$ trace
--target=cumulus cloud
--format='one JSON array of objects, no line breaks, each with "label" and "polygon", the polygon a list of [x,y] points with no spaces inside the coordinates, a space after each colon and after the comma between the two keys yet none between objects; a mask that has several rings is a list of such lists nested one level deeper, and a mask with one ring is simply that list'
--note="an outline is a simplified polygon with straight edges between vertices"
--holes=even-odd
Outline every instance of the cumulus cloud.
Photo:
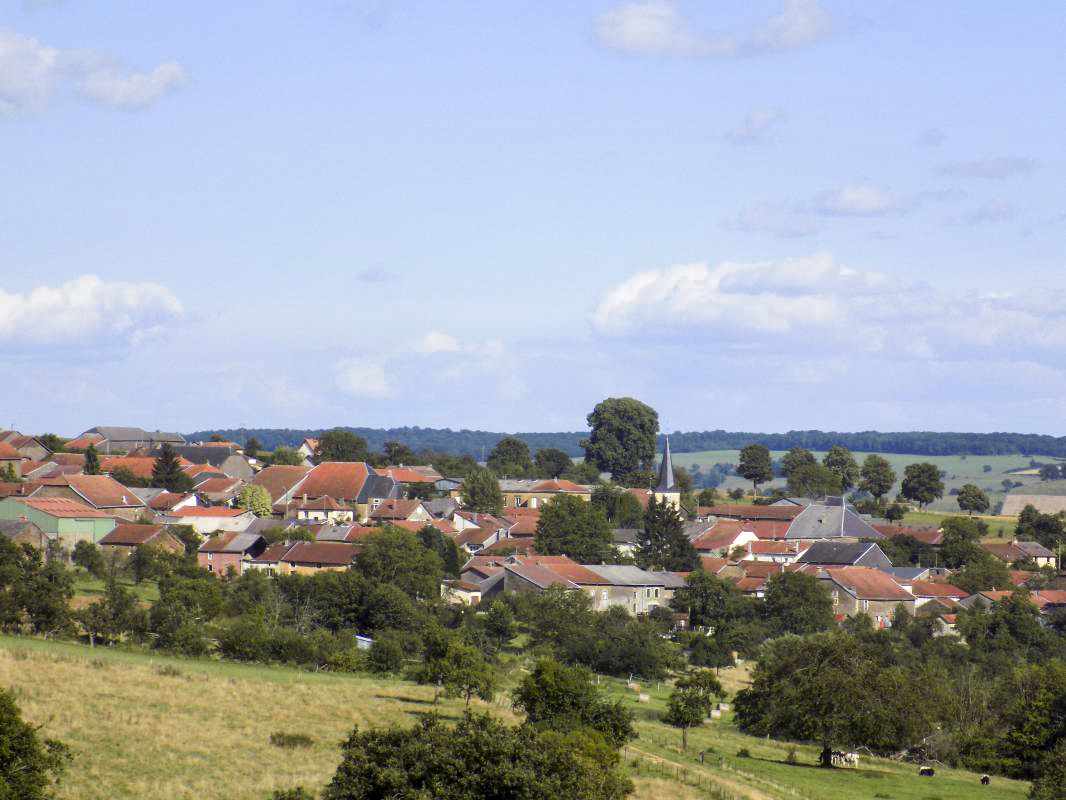
[{"label": "cumulus cloud", "polygon": [[38,39],[0,27],[0,114],[10,116],[37,110],[45,106],[59,86],[73,85],[88,100],[105,108],[118,109],[138,109],[146,107],[166,93],[183,85],[185,78],[184,69],[175,62],[164,62],[146,72],[124,72],[114,60],[102,54],[79,50],[62,50],[42,44]]},{"label": "cumulus cloud", "polygon": [[941,174],[956,177],[991,179],[1002,179],[1010,176],[1032,171],[1037,167],[1036,162],[1032,159],[1021,157],[998,157],[959,162],[944,165],[935,170]]},{"label": "cumulus cloud", "polygon": [[773,127],[784,118],[783,110],[776,108],[762,108],[749,111],[742,123],[725,134],[725,139],[733,143],[744,144],[765,141],[769,136]]},{"label": "cumulus cloud", "polygon": [[363,398],[380,398],[389,397],[394,394],[394,389],[386,373],[384,364],[369,358],[349,358],[339,361],[335,366],[335,383],[341,391],[351,396]]},{"label": "cumulus cloud", "polygon": [[430,330],[424,336],[410,344],[410,349],[414,352],[423,355],[431,355],[441,353],[462,353],[487,356],[496,356],[502,354],[503,346],[501,342],[493,340],[463,342],[451,335],[437,330]]},{"label": "cumulus cloud", "polygon": [[153,283],[108,282],[95,275],[85,275],[58,286],[40,286],[26,293],[0,291],[0,342],[61,345],[130,342],[134,343],[159,330],[162,325],[182,315],[184,311],[182,304],[166,287]]},{"label": "cumulus cloud", "polygon": [[1000,358],[1019,351],[1031,355],[1039,350],[1061,360],[1061,342],[1066,335],[1066,292],[1049,291],[1027,293],[944,295],[924,286],[901,285],[874,271],[861,272],[841,264],[830,254],[822,252],[807,257],[755,262],[723,262],[714,267],[695,263],[638,273],[607,292],[588,317],[596,333],[613,338],[658,336],[692,342],[705,337],[717,346],[753,352],[791,353],[806,356],[833,354],[918,360],[972,358],[978,353]]},{"label": "cumulus cloud", "polygon": [[792,204],[755,203],[746,205],[739,214],[736,220],[728,224],[729,228],[750,232],[766,232],[782,238],[792,238],[810,235],[822,229],[822,224],[808,215],[802,207]]},{"label": "cumulus cloud", "polygon": [[745,35],[732,33],[716,34],[698,33],[689,26],[671,0],[646,0],[642,2],[626,2],[601,14],[597,19],[596,30],[601,41],[612,49],[642,55],[670,55],[727,58],[758,53],[788,50],[808,45],[827,36],[832,30],[831,20],[817,0],[784,0],[779,11]]},{"label": "cumulus cloud", "polygon": [[849,183],[839,189],[823,193],[816,201],[816,206],[820,212],[829,215],[852,216],[876,216],[902,212],[911,208],[912,202],[889,192],[868,184],[856,183]]}]

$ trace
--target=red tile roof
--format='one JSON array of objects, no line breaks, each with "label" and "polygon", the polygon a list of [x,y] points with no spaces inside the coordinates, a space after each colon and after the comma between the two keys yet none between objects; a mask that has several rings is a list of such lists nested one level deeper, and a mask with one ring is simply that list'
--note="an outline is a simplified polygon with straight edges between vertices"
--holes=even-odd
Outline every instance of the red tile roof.
[{"label": "red tile roof", "polygon": [[80,453],[53,453],[48,457],[48,461],[65,466],[76,466],[83,467],[85,462],[85,455]]},{"label": "red tile roof", "polygon": [[300,495],[306,494],[310,499],[328,495],[339,500],[350,501],[357,499],[369,473],[368,465],[363,462],[325,462],[312,468],[299,488]]},{"label": "red tile roof", "polygon": [[747,578],[756,577],[765,578],[771,575],[782,573],[784,569],[783,565],[769,562],[742,561],[737,564]]},{"label": "red tile roof", "polygon": [[701,562],[703,570],[709,573],[716,574],[729,563],[725,558],[717,558],[709,556],[701,556]]},{"label": "red tile roof", "polygon": [[38,498],[31,497],[27,498],[18,498],[18,501],[35,510],[55,517],[70,518],[98,518],[111,519],[111,515],[107,514],[78,501],[65,498],[52,497]]},{"label": "red tile roof", "polygon": [[222,494],[230,492],[239,489],[243,482],[242,480],[231,478],[209,478],[196,485],[195,491],[199,493]]},{"label": "red tile roof", "polygon": [[969,593],[954,586],[949,584],[923,581],[913,581],[910,585],[912,594],[916,596],[925,597],[942,597],[962,599],[970,595]]},{"label": "red tile roof", "polygon": [[416,499],[409,500],[401,499],[384,499],[370,515],[371,518],[379,520],[407,520],[421,505],[421,501]]},{"label": "red tile roof", "polygon": [[257,557],[251,560],[255,562],[279,562],[284,555],[292,548],[293,542],[279,542],[270,545]]},{"label": "red tile roof", "polygon": [[329,495],[324,495],[320,497],[302,502],[298,506],[298,510],[309,511],[319,511],[330,512],[342,510],[342,506]]},{"label": "red tile roof", "polygon": [[265,468],[254,477],[253,483],[263,487],[270,493],[272,501],[276,501],[303,479],[312,468],[304,466],[274,465]]},{"label": "red tile roof", "polygon": [[586,494],[590,493],[590,489],[586,487],[565,479],[548,479],[535,484],[528,490],[532,492],[548,493],[553,492],[576,493],[582,493]]},{"label": "red tile roof", "polygon": [[[453,535],[457,532],[453,525],[447,520],[434,519],[432,520],[393,520],[389,522],[390,525],[414,532],[418,531],[425,527],[430,526],[435,528],[445,534]],[[371,528],[367,530],[380,530]]]},{"label": "red tile roof", "polygon": [[784,539],[787,532],[792,523],[788,521],[762,520],[744,520],[744,530],[749,530],[755,534],[760,540],[780,540]]},{"label": "red tile roof", "polygon": [[893,600],[906,601],[913,600],[913,596],[904,589],[888,574],[877,569],[858,566],[826,569],[832,579],[860,599],[877,600]]},{"label": "red tile roof", "polygon": [[91,444],[95,445],[103,441],[104,436],[94,433],[88,433],[70,440],[65,443],[66,447],[72,449],[87,449]]},{"label": "red tile roof", "polygon": [[922,542],[932,545],[940,544],[942,537],[936,526],[924,526],[881,524],[872,524],[873,528],[883,535],[889,537],[908,535]]},{"label": "red tile roof", "polygon": [[799,551],[799,543],[794,541],[770,540],[758,540],[760,541],[750,542],[745,545],[749,552],[753,554],[766,555],[798,555]]},{"label": "red tile roof", "polygon": [[21,460],[21,456],[15,447],[8,443],[0,441],[0,460]]},{"label": "red tile roof", "polygon": [[234,509],[222,507],[185,507],[171,512],[171,516],[186,517],[214,517],[227,518],[236,517],[249,512],[243,509]]},{"label": "red tile roof", "polygon": [[137,508],[144,507],[144,503],[129,489],[109,476],[105,475],[68,475],[63,478],[71,489],[93,506],[97,508]]},{"label": "red tile roof", "polygon": [[148,525],[132,524],[119,524],[99,541],[100,545],[134,546],[144,544],[164,530],[163,525]]},{"label": "red tile roof", "polygon": [[[100,458],[101,472],[109,473],[121,468],[127,470],[140,479],[152,479],[152,469],[155,463],[155,458],[144,456],[122,456],[120,457],[104,457]],[[188,466],[191,462],[179,456],[177,461],[180,466]]]},{"label": "red tile roof", "polygon": [[399,483],[433,483],[443,478],[431,467],[410,467],[396,466],[394,467],[375,468],[376,474],[388,476]]},{"label": "red tile roof", "polygon": [[348,566],[353,562],[357,549],[355,545],[343,542],[301,542],[295,543],[291,549],[282,557],[282,561],[293,564],[313,564],[327,566]]}]

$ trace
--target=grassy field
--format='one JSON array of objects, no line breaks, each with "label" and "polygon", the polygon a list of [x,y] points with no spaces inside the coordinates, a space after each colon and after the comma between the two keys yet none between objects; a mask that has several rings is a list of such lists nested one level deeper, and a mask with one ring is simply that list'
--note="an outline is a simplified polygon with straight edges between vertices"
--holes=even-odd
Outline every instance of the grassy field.
[{"label": "grassy field", "polygon": [[[1036,476],[1007,476],[1010,470],[1028,466],[1030,458],[1025,456],[927,456],[904,454],[881,453],[892,465],[900,481],[906,465],[922,462],[931,462],[946,473],[944,497],[930,506],[933,511],[957,511],[958,507],[954,497],[948,494],[952,488],[956,489],[967,483],[973,483],[986,492],[994,505],[1002,500],[1004,495],[1002,481],[1007,478],[1024,483],[1025,487],[1016,491],[1029,491],[1029,487],[1041,483]],[[695,463],[705,470],[717,463],[738,463],[739,450],[717,450],[673,454],[673,464],[689,468]],[[751,483],[731,475],[718,489],[725,491],[735,488],[751,489]],[[853,452],[855,459],[861,464],[868,452]],[[772,459],[780,459],[786,451],[771,451]],[[815,457],[821,460],[826,453],[815,450]],[[894,495],[900,489],[898,481],[890,494]],[[784,485],[779,478],[775,483]]]},{"label": "grassy field", "polygon": [[[337,745],[353,728],[411,722],[431,708],[432,690],[398,680],[304,672],[290,669],[171,658],[23,638],[0,637],[0,686],[13,689],[27,719],[72,747],[75,755],[60,790],[60,798],[267,798],[272,790],[301,784],[316,790],[327,782],[339,760]],[[730,722],[730,714],[690,733],[690,751],[680,752],[680,732],[657,721],[670,689],[664,685],[644,686],[652,702],[642,706],[623,682],[603,678],[602,688],[636,709],[640,737],[626,749],[626,767],[638,786],[633,800],[717,798],[817,798],[821,800],[917,800],[961,795],[979,784],[974,774],[939,769],[934,783],[917,777],[915,767],[878,759],[864,759],[860,769],[825,771],[814,768],[815,749],[797,745],[795,766],[784,762],[791,746],[739,734]],[[992,787],[980,787],[981,797],[990,800],[1023,800],[1028,787],[1024,783],[994,779]],[[268,743],[272,732],[301,733],[314,738],[309,748],[282,750]],[[746,667],[722,671],[723,682],[731,692],[745,685]],[[452,718],[461,714],[462,701],[443,701],[439,712]],[[489,707],[501,717],[512,718],[505,696]],[[741,747],[750,750],[751,758],[736,757]]]},{"label": "grassy field", "polygon": [[[78,577],[75,583],[75,596],[81,598],[87,598],[82,602],[91,602],[103,596],[105,589],[105,582],[86,573],[79,571]],[[152,580],[146,580],[137,585],[131,578],[123,576],[118,578],[117,583],[127,589],[140,601],[154,603],[159,597],[158,584]]]}]

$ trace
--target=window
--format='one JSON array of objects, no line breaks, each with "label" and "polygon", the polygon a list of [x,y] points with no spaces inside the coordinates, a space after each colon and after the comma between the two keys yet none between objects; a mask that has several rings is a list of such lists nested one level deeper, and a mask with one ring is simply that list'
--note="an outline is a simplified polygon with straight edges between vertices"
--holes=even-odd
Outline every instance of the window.
[{"label": "window", "polygon": [[213,560],[213,553],[210,553],[210,551],[207,555],[207,559],[209,562]]},{"label": "window", "polygon": [[865,612],[869,609],[869,600],[863,600],[862,603],[862,607]]},{"label": "window", "polygon": [[654,592],[655,599],[660,597],[660,591],[657,587]]},{"label": "window", "polygon": [[832,593],[832,600],[834,607],[839,605],[839,593],[836,589]]},{"label": "window", "polygon": [[601,600],[607,601],[608,597],[608,591],[606,590],[602,590],[601,595]]}]

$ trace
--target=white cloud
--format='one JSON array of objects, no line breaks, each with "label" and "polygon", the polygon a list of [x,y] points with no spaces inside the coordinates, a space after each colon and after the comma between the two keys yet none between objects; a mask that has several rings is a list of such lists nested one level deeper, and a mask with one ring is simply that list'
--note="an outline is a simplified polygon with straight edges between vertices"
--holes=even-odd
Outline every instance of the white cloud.
[{"label": "white cloud", "polygon": [[729,228],[750,232],[767,232],[783,238],[790,238],[806,236],[817,232],[822,228],[822,224],[805,213],[802,207],[790,204],[755,203],[746,205],[741,211],[736,220],[728,224]]},{"label": "white cloud", "polygon": [[81,91],[88,98],[108,108],[132,110],[145,108],[168,91],[183,86],[185,81],[185,74],[183,69],[177,62],[169,61],[158,65],[147,73],[133,73],[125,76],[110,68],[102,68],[89,72],[81,83]]},{"label": "white cloud", "polygon": [[430,330],[424,336],[410,344],[410,350],[421,355],[432,355],[440,353],[467,354],[493,357],[501,355],[504,349],[502,343],[497,340],[489,340],[470,342],[462,342],[455,337],[437,330]]},{"label": "white cloud", "polygon": [[392,396],[394,391],[383,364],[368,358],[350,358],[342,360],[335,365],[335,380],[339,389],[347,395],[364,398],[382,398]]},{"label": "white cloud", "polygon": [[816,206],[821,213],[832,215],[851,216],[875,216],[902,212],[911,208],[912,202],[871,185],[858,183],[849,183],[839,189],[824,193],[817,199]]},{"label": "white cloud", "polygon": [[726,140],[740,144],[764,141],[769,137],[772,128],[785,117],[782,110],[777,108],[761,108],[749,111],[742,123],[725,134]]},{"label": "white cloud", "polygon": [[938,168],[937,172],[946,175],[957,177],[992,179],[1001,179],[1014,175],[1032,171],[1037,167],[1036,162],[1029,158],[1017,157],[1001,157],[974,160],[944,165]]},{"label": "white cloud", "polygon": [[33,111],[45,106],[56,89],[69,83],[75,84],[87,99],[104,107],[116,109],[144,108],[168,91],[180,87],[184,81],[184,70],[175,62],[165,62],[146,72],[123,73],[112,59],[100,54],[77,50],[64,51],[43,45],[38,39],[0,27],[0,115],[10,116]]},{"label": "white cloud", "polygon": [[782,51],[801,47],[824,38],[832,31],[831,21],[818,0],[783,0],[780,11],[754,28],[748,35],[726,34],[703,34],[693,31],[671,0],[646,0],[642,2],[627,2],[601,14],[596,21],[597,34],[604,44],[619,51],[643,55],[670,55],[727,58],[762,52]]},{"label": "white cloud", "polygon": [[32,289],[29,293],[9,293],[0,288],[0,341],[66,345],[121,340],[135,343],[159,330],[161,325],[182,315],[184,311],[182,304],[166,287],[153,283],[107,282],[94,275],[85,275],[55,287],[43,286]]},{"label": "white cloud", "polygon": [[1027,293],[946,295],[924,286],[902,286],[875,272],[861,272],[840,264],[827,252],[806,257],[757,262],[722,262],[714,268],[699,262],[638,273],[607,292],[588,316],[595,331],[607,337],[657,337],[688,342],[709,341],[721,348],[802,356],[849,354],[856,357],[882,357],[916,361],[1043,354],[1048,360],[1063,360],[1062,342],[1066,336],[1066,293],[1053,290]]}]

